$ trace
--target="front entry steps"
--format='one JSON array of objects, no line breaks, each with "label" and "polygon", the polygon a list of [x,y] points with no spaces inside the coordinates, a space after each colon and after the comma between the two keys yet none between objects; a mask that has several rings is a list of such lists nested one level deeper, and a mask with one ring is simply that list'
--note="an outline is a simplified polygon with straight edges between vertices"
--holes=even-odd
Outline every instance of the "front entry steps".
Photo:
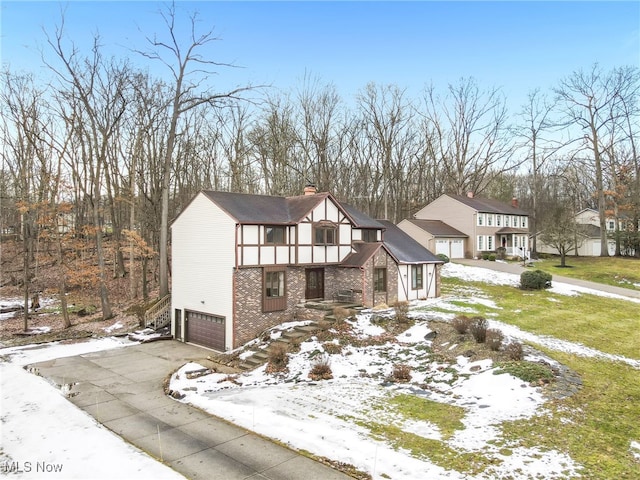
[{"label": "front entry steps", "polygon": [[[322,327],[316,322],[311,322],[310,324],[302,326],[297,326],[290,330],[282,332],[281,337],[271,343],[267,348],[257,351],[250,356],[246,358],[240,363],[239,368],[244,371],[252,370],[268,362],[269,356],[269,351],[277,344],[283,344],[288,347],[291,343],[303,341],[310,337]],[[325,321],[333,321],[329,318],[325,317]]]}]

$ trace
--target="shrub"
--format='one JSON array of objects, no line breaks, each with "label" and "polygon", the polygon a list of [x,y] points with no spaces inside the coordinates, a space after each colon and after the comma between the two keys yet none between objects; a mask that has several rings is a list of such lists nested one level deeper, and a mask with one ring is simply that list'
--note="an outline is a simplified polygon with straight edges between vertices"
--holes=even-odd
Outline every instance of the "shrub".
[{"label": "shrub", "polygon": [[445,263],[445,264],[450,262],[450,260],[448,256],[444,254],[440,253],[441,254],[437,254],[437,257]]},{"label": "shrub", "polygon": [[408,321],[409,303],[405,301],[398,301],[392,306],[395,310],[396,316],[396,320],[401,323],[405,323]]},{"label": "shrub", "polygon": [[497,329],[488,329],[486,332],[486,339],[485,341],[488,347],[493,351],[497,351],[501,348],[504,337],[503,333]]},{"label": "shrub", "polygon": [[519,342],[512,341],[506,345],[505,349],[506,357],[513,361],[518,361],[522,360],[524,356],[522,344]]},{"label": "shrub", "polygon": [[326,355],[324,355],[317,360],[316,360],[308,375],[311,379],[315,381],[322,380],[328,380],[333,378],[330,363],[329,357]]},{"label": "shrub", "polygon": [[504,247],[499,247],[496,249],[497,259],[501,260],[505,260],[506,258],[506,248]]},{"label": "shrub", "polygon": [[333,314],[335,318],[337,324],[341,324],[342,323],[348,318],[352,315],[352,312],[348,309],[341,307],[337,307],[333,310]]},{"label": "shrub", "polygon": [[396,382],[405,383],[411,381],[411,369],[408,365],[404,364],[396,364],[393,368],[392,376],[392,380]]},{"label": "shrub", "polygon": [[490,261],[495,261],[496,259],[496,255],[492,253],[493,254],[489,254],[488,259]]},{"label": "shrub", "polygon": [[279,342],[272,344],[268,350],[268,355],[269,371],[282,371],[286,369],[289,360],[288,353],[288,349],[286,345],[282,343]]},{"label": "shrub", "polygon": [[464,315],[459,315],[454,317],[451,323],[453,327],[458,333],[463,334],[467,333],[471,324],[471,319]]},{"label": "shrub", "polygon": [[342,346],[339,344],[332,342],[327,342],[322,344],[324,351],[328,354],[340,354],[342,351]]},{"label": "shrub", "polygon": [[489,253],[482,253],[482,259],[484,260],[488,260],[489,258]]},{"label": "shrub", "polygon": [[520,288],[528,290],[533,290],[549,288],[551,285],[552,275],[548,273],[544,272],[540,270],[535,270],[531,271],[530,270],[522,272],[520,279]]},{"label": "shrub", "polygon": [[488,326],[488,322],[485,318],[481,317],[472,317],[469,329],[477,343],[484,343],[486,339],[486,335]]}]

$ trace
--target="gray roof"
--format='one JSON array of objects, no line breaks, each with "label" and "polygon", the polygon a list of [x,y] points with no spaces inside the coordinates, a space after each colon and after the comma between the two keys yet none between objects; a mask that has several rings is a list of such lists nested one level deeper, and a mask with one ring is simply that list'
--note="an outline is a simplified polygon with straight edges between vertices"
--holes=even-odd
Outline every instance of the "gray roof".
[{"label": "gray roof", "polygon": [[496,200],[477,197],[469,198],[468,196],[456,195],[447,195],[450,197],[482,213],[493,213],[517,215],[528,215],[528,212],[519,208],[514,207],[510,204]]},{"label": "gray roof", "polygon": [[385,227],[378,221],[358,210],[349,204],[342,202],[337,202],[343,209],[352,222],[355,227],[358,228],[384,229]]},{"label": "gray roof", "polygon": [[435,237],[453,237],[468,238],[468,235],[463,233],[447,224],[439,220],[412,219],[408,219],[409,222],[429,233]]},{"label": "gray roof", "polygon": [[358,268],[363,266],[382,246],[382,242],[368,243],[361,242],[363,243],[356,243],[353,245],[354,251],[347,256],[340,264],[343,267],[351,267]]},{"label": "gray roof", "polygon": [[393,256],[397,263],[402,264],[441,263],[440,259],[391,222],[386,220],[378,220],[386,229],[383,235],[383,244],[389,253]]},{"label": "gray roof", "polygon": [[225,211],[238,222],[244,224],[280,224],[287,225],[299,223],[310,211],[326,198],[330,197],[344,212],[356,228],[366,228],[381,229],[385,228],[379,222],[349,205],[338,201],[327,192],[310,195],[305,195],[285,197],[204,190],[203,194]]}]

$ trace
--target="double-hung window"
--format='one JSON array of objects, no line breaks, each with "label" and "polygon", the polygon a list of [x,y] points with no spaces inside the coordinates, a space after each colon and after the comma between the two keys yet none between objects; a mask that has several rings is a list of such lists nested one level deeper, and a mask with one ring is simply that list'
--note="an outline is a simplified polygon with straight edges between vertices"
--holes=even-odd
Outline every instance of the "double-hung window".
[{"label": "double-hung window", "polygon": [[423,265],[411,265],[411,274],[412,290],[419,290],[423,288]]},{"label": "double-hung window", "polygon": [[386,292],[387,288],[387,268],[374,268],[374,292]]},{"label": "double-hung window", "polygon": [[286,271],[280,267],[265,267],[263,271],[263,311],[268,312],[273,311],[286,310]]},{"label": "double-hung window", "polygon": [[265,226],[265,244],[285,244],[285,227],[281,226]]}]

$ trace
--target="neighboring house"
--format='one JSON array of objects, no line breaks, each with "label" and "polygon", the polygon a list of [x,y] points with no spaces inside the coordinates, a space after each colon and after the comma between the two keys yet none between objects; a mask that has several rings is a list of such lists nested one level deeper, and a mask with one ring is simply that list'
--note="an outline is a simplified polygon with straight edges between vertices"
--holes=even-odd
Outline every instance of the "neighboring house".
[{"label": "neighboring house", "polygon": [[463,233],[440,220],[404,219],[397,226],[415,239],[418,243],[437,255],[443,254],[452,259],[465,258],[465,244],[469,238],[467,234]]},{"label": "neighboring house", "polygon": [[375,220],[336,199],[329,193],[316,193],[315,188],[307,187],[303,196],[281,197],[208,191],[199,192],[172,224],[172,332],[175,338],[222,351],[236,348],[258,336],[267,328],[298,317],[308,300],[332,300],[339,293],[349,292],[352,302],[366,306],[438,295],[439,260],[388,223]]},{"label": "neighboring house", "polygon": [[[529,214],[518,207],[518,201],[514,198],[510,204],[490,199],[475,197],[470,193],[466,196],[444,194],[417,212],[414,216],[416,220],[437,220],[449,226],[453,230],[466,236],[463,240],[464,256],[468,258],[478,258],[485,252],[494,252],[500,247],[504,247],[506,255],[513,256],[525,256],[529,248],[528,240],[529,236]],[[415,232],[407,223],[403,223],[401,228],[423,245],[424,236]],[[452,259],[459,255],[459,246],[454,247],[451,242]],[[450,241],[461,238],[450,236],[442,238]]]},{"label": "neighboring house", "polygon": [[[600,256],[601,252],[601,230],[600,226],[599,213],[593,209],[587,208],[582,210],[575,215],[575,220],[577,227],[577,252],[573,248],[573,253],[579,256]],[[538,253],[559,254],[558,250],[554,247],[545,243],[542,239],[542,232],[537,232],[536,246]],[[615,219],[606,219],[607,233],[611,234],[615,232]],[[609,255],[615,255],[615,241],[612,239],[607,239],[607,246]]]}]

